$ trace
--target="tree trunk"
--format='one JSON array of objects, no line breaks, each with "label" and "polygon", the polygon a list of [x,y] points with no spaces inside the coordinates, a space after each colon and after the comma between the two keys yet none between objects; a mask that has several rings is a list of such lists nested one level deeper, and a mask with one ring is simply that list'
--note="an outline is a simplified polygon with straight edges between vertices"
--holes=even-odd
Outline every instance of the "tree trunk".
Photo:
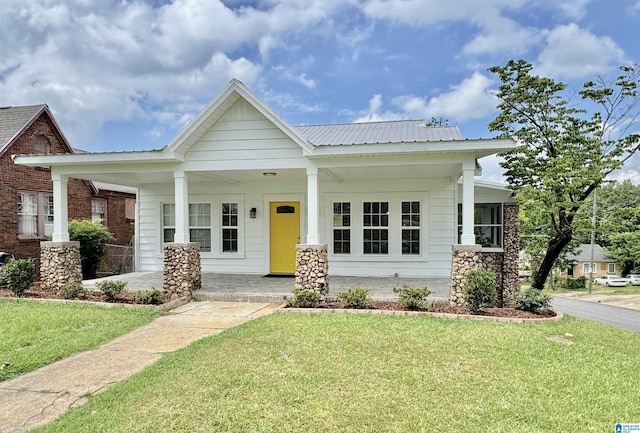
[{"label": "tree trunk", "polygon": [[540,290],[544,289],[544,285],[547,278],[552,271],[555,262],[562,252],[562,250],[572,241],[572,235],[570,234],[562,235],[560,234],[553,237],[549,240],[547,251],[537,272],[531,287]]}]

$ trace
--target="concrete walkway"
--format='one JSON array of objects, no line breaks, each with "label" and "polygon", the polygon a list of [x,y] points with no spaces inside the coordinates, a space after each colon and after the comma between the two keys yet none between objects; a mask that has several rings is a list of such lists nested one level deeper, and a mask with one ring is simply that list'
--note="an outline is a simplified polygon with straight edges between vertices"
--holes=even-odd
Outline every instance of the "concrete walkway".
[{"label": "concrete walkway", "polygon": [[18,433],[52,421],[70,408],[84,404],[89,397],[138,372],[160,359],[162,353],[175,351],[203,337],[219,333],[226,329],[272,312],[277,304],[259,303],[208,302],[192,302],[175,309],[148,324],[109,342],[95,350],[79,353],[12,380],[0,383],[0,433]]}]

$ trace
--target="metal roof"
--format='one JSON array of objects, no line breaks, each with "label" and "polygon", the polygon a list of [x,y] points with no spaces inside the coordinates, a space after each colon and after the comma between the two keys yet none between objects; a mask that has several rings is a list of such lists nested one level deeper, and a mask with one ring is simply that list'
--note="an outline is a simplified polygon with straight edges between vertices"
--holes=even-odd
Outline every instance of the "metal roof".
[{"label": "metal roof", "polygon": [[38,105],[9,107],[0,107],[0,155],[4,151],[23,130],[30,125],[34,118],[47,105],[43,104]]},{"label": "metal roof", "polygon": [[108,191],[124,193],[133,194],[137,194],[137,188],[123,185],[119,185],[105,182],[93,181],[92,182],[99,191]]},{"label": "metal roof", "polygon": [[427,127],[425,120],[404,120],[400,121],[388,121],[341,124],[295,126],[294,128],[313,145],[318,146],[348,145],[361,144],[392,143],[424,142],[462,140],[464,139],[457,127],[448,126],[440,127]]}]

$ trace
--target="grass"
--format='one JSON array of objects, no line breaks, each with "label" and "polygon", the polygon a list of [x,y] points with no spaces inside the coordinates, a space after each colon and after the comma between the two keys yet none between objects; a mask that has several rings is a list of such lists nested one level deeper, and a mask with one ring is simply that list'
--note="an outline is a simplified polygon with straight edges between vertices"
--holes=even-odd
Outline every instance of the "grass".
[{"label": "grass", "polygon": [[[439,319],[423,316],[356,314],[277,314],[258,319],[197,342],[181,350],[165,355],[160,361],[127,380],[95,396],[86,405],[70,410],[60,419],[33,432],[153,432],[162,431],[223,432],[598,432],[613,431],[615,422],[637,422],[640,399],[636,380],[640,371],[640,335],[596,323],[569,317],[559,323],[515,324]],[[564,345],[546,338],[568,333],[574,344]]]},{"label": "grass", "polygon": [[73,303],[42,302],[25,300],[0,300],[0,381],[5,381],[81,351],[92,349],[126,332],[149,322],[162,313],[147,309],[112,308]]}]

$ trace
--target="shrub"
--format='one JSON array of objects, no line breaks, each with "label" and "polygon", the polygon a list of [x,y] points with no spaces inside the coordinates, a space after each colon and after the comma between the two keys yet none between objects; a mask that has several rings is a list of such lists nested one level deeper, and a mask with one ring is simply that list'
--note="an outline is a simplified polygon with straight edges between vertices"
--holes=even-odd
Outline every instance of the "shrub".
[{"label": "shrub", "polygon": [[135,302],[139,304],[154,305],[159,305],[163,303],[166,298],[166,294],[161,290],[155,288],[151,288],[150,290],[141,291],[136,293],[135,298]]},{"label": "shrub", "polygon": [[123,292],[127,282],[116,280],[106,280],[95,283],[97,287],[102,293],[102,299],[107,302],[115,302],[119,294]]},{"label": "shrub", "polygon": [[67,282],[60,288],[59,292],[59,296],[64,299],[81,299],[85,298],[87,294],[87,290],[83,287],[81,283],[77,282]]},{"label": "shrub", "polygon": [[6,284],[16,296],[21,297],[29,286],[35,281],[35,267],[31,259],[13,259],[12,257],[4,267],[2,271]]},{"label": "shrub", "polygon": [[566,288],[569,290],[581,290],[586,288],[586,283],[587,279],[584,275],[580,277],[575,279],[567,279],[566,282]]},{"label": "shrub", "polygon": [[535,288],[530,288],[525,290],[517,292],[514,296],[514,303],[516,309],[535,313],[544,308],[549,308],[550,306],[551,298]]},{"label": "shrub", "polygon": [[361,309],[365,308],[369,305],[371,301],[371,297],[368,289],[360,287],[355,287],[342,292],[337,293],[337,298],[342,304],[344,308],[354,308]]},{"label": "shrub", "polygon": [[394,288],[393,290],[399,297],[399,301],[403,308],[411,310],[425,310],[431,308],[431,303],[427,302],[427,298],[431,292],[427,287],[419,288],[413,288],[404,284],[402,288]]},{"label": "shrub", "polygon": [[3,270],[3,268],[0,268],[0,287],[3,287],[7,285]]},{"label": "shrub", "polygon": [[105,245],[114,239],[113,234],[106,228],[98,223],[95,223],[89,220],[84,220],[80,221],[74,220],[69,223],[69,235],[71,241],[78,241],[80,244],[80,253],[83,279],[94,279],[96,276],[97,269],[101,261],[105,256]]},{"label": "shrub", "polygon": [[284,299],[289,307],[312,308],[317,306],[320,302],[322,298],[322,294],[316,291],[307,289],[295,288],[293,290],[293,295],[292,299],[285,295]]},{"label": "shrub", "polygon": [[495,273],[479,268],[470,271],[466,273],[462,286],[465,306],[468,311],[473,315],[483,308],[494,307],[496,296],[496,278]]}]

